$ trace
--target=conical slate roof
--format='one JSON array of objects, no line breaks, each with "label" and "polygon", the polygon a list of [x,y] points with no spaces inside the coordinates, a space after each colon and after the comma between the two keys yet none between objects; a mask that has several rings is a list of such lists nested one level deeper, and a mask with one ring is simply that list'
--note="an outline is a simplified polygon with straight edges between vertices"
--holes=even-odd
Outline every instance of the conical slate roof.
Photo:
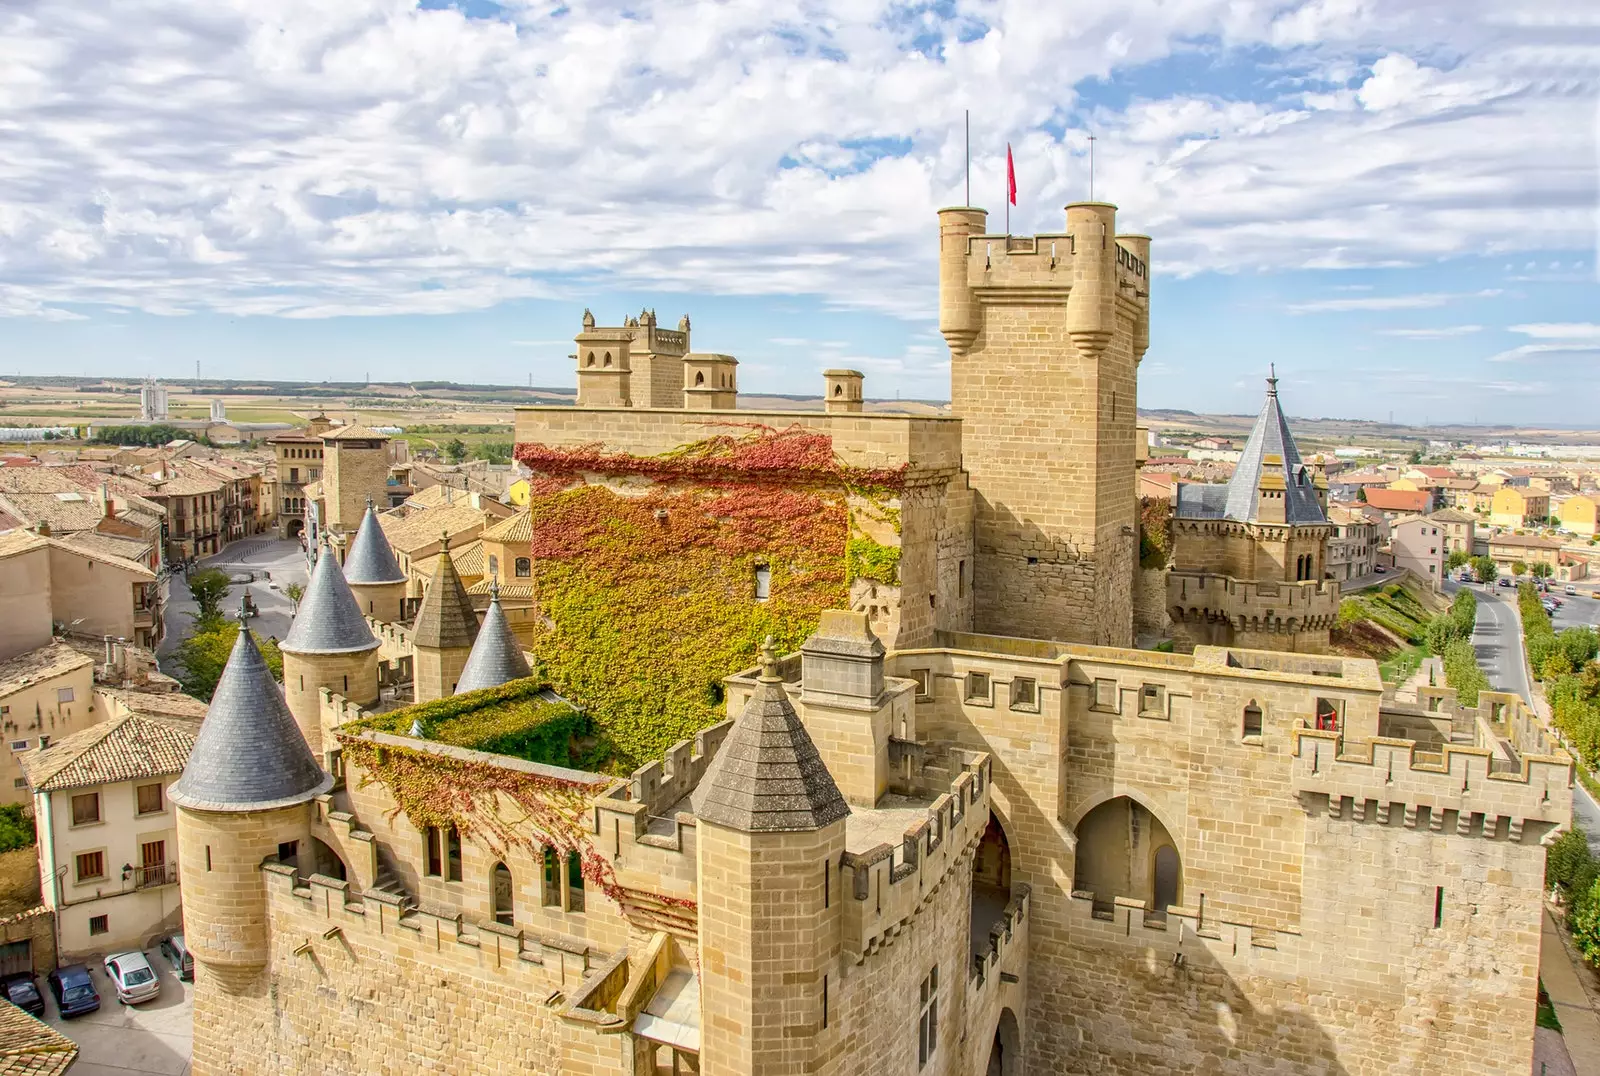
[{"label": "conical slate roof", "polygon": [[497,584],[491,587],[491,602],[457,684],[456,694],[502,685],[510,681],[530,676],[532,672],[521,647],[509,627],[500,604]]},{"label": "conical slate roof", "polygon": [[367,511],[349,548],[344,565],[344,576],[349,583],[359,585],[378,585],[406,582],[406,576],[399,566],[392,549],[381,527],[374,507],[369,499]]},{"label": "conical slate roof", "polygon": [[334,780],[316,762],[247,626],[241,625],[237,641],[221,677],[181,777],[169,788],[169,798],[180,806],[193,809],[232,812],[269,809],[305,802],[331,788]]},{"label": "conical slate roof", "polygon": [[414,645],[440,649],[472,647],[478,632],[478,620],[468,595],[450,556],[447,541],[439,555],[432,581],[427,587],[413,627],[412,638]]},{"label": "conical slate roof", "polygon": [[298,654],[329,654],[358,652],[379,647],[379,642],[370,629],[350,588],[334,557],[325,546],[321,551],[291,627],[279,649]]},{"label": "conical slate roof", "polygon": [[1224,518],[1248,522],[1257,520],[1259,499],[1258,493],[1263,475],[1275,474],[1283,480],[1285,492],[1285,522],[1289,524],[1326,523],[1325,513],[1317,498],[1309,469],[1304,466],[1279,404],[1275,373],[1267,379],[1267,397],[1229,483]]},{"label": "conical slate roof", "polygon": [[792,832],[817,830],[850,814],[849,808],[790,702],[776,670],[776,656],[770,646],[763,651],[763,671],[756,690],[696,790],[692,800],[698,818],[742,832]]}]

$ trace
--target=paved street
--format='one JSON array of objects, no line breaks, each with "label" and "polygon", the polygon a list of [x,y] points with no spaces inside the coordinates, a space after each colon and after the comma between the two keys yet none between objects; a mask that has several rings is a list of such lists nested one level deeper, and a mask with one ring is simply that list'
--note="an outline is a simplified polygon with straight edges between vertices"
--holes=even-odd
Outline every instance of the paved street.
[{"label": "paved street", "polygon": [[192,1051],[192,984],[180,982],[156,949],[145,953],[161,979],[162,993],[152,1001],[129,1007],[116,1002],[115,990],[98,959],[86,962],[102,1000],[99,1011],[65,1021],[60,1017],[48,989],[42,989],[47,1006],[45,1021],[79,1044],[81,1054],[71,1070],[71,1076],[188,1076]]},{"label": "paved street", "polygon": [[[243,592],[247,587],[261,614],[250,625],[259,636],[283,639],[291,619],[290,603],[280,589],[293,581],[306,585],[308,574],[299,541],[260,537],[234,542],[217,554],[200,562],[200,568],[219,568],[237,579],[224,602],[224,611],[231,616],[237,609]],[[168,658],[188,634],[196,606],[190,597],[184,576],[180,573],[171,578],[169,599],[164,614],[166,634],[157,653],[164,659]],[[250,574],[255,577],[253,582],[243,582]],[[172,672],[163,659],[164,671]]]}]

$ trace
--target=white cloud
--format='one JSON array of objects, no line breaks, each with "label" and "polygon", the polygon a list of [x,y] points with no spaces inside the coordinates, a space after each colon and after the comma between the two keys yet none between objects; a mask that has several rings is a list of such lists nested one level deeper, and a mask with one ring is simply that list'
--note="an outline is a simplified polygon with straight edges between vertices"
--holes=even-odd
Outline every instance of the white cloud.
[{"label": "white cloud", "polygon": [[1427,293],[1383,296],[1375,295],[1350,298],[1315,300],[1291,304],[1285,309],[1294,314],[1359,311],[1377,311],[1439,308],[1465,299],[1493,297],[1500,294],[1500,289],[1483,289],[1476,292],[1458,293]]},{"label": "white cloud", "polygon": [[[821,295],[825,300],[922,320],[934,309],[934,208],[960,198],[963,102],[975,102],[973,180],[980,201],[995,204],[1005,140],[1016,145],[1023,200],[1013,230],[1059,228],[1061,204],[1087,194],[1082,131],[1055,133],[1085,113],[1099,135],[1097,194],[1120,202],[1123,227],[1154,233],[1157,272],[1419,264],[1466,252],[1519,261],[1591,247],[1594,215],[1592,119],[1600,49],[1561,18],[1508,20],[1498,0],[1184,0],[1087,0],[1070,6],[999,0],[959,5],[948,21],[891,0],[811,0],[804,4],[673,0],[557,7],[542,0],[503,0],[516,26],[395,0],[90,0],[69,4],[14,0],[0,7],[0,102],[8,147],[0,163],[0,316],[73,317],[61,304],[114,305],[167,314],[199,310],[292,317],[472,310],[527,297],[579,298],[599,290]],[[1240,96],[1176,93],[1110,110],[1079,99],[1079,88],[1196,46],[1276,50],[1260,68],[1279,82]]]},{"label": "white cloud", "polygon": [[1460,337],[1481,331],[1483,327],[1479,325],[1462,325],[1427,328],[1396,328],[1379,330],[1379,334],[1410,339],[1446,339]]},{"label": "white cloud", "polygon": [[1600,341],[1593,342],[1569,342],[1523,345],[1489,356],[1488,362],[1514,362],[1539,356],[1600,356]]},{"label": "white cloud", "polygon": [[1590,323],[1530,323],[1510,326],[1509,331],[1539,339],[1588,340],[1600,341],[1600,324]]}]

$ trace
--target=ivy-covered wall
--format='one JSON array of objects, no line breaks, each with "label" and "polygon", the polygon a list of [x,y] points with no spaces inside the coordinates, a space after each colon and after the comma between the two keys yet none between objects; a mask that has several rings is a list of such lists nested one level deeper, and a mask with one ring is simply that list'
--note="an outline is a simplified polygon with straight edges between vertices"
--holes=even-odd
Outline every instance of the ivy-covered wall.
[{"label": "ivy-covered wall", "polygon": [[660,756],[666,747],[721,719],[721,678],[754,663],[762,640],[772,634],[781,650],[793,650],[814,630],[821,610],[847,607],[852,577],[897,584],[899,545],[884,542],[884,521],[894,521],[903,471],[850,468],[836,461],[829,437],[799,427],[732,426],[734,432],[717,434],[659,457],[609,452],[600,444],[571,449],[520,443],[516,457],[537,473],[530,483],[533,585],[539,615],[531,645],[553,687],[585,708],[611,754],[606,767],[621,772]]}]

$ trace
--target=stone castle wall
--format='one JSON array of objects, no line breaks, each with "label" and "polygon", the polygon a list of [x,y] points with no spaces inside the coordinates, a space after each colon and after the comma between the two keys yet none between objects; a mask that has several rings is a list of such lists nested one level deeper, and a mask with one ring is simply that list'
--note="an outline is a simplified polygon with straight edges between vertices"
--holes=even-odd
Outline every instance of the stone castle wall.
[{"label": "stone castle wall", "polygon": [[1145,568],[1136,566],[1132,591],[1134,629],[1136,636],[1166,636],[1170,631],[1171,621],[1167,611],[1166,568]]}]

